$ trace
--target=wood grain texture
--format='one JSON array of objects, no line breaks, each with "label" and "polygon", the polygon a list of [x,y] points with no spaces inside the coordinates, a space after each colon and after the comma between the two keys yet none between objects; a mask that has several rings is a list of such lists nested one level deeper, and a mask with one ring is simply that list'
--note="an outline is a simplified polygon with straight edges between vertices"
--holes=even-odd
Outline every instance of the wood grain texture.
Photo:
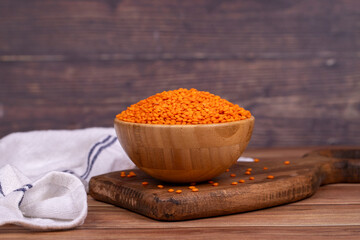
[{"label": "wood grain texture", "polygon": [[160,125],[144,124],[125,122],[115,118],[114,125],[118,139],[125,152],[138,168],[155,178],[166,182],[183,183],[199,182],[208,180],[219,175],[235,163],[247,146],[251,137],[255,120],[253,116],[248,119],[226,123],[212,124],[186,125]]},{"label": "wood grain texture", "polygon": [[106,126],[111,127],[114,116],[130,105],[157,92],[182,87],[194,87],[200,90],[206,90],[221,96],[250,110],[257,120],[250,146],[280,146],[336,144],[354,144],[360,141],[360,130],[358,126],[360,97],[360,83],[357,79],[360,74],[359,60],[345,60],[335,68],[327,67],[323,59],[315,60],[260,60],[253,62],[238,60],[214,61],[188,61],[124,62],[88,63],[71,62],[67,63],[0,63],[0,71],[5,77],[1,79],[0,96],[0,131],[3,136],[13,131],[55,128],[55,129],[97,126]]},{"label": "wood grain texture", "polygon": [[308,239],[325,239],[325,240],[333,238],[346,240],[357,239],[359,226],[338,226],[334,227],[330,226],[310,227],[259,227],[239,226],[237,227],[219,227],[207,228],[203,227],[199,228],[195,227],[183,228],[155,229],[138,228],[132,229],[120,229],[116,228],[112,229],[82,229],[76,230],[76,234],[72,231],[62,232],[40,233],[29,233],[21,230],[15,234],[13,230],[4,230],[0,235],[6,239],[52,239],[85,239],[93,240],[106,239],[113,240],[120,239],[167,239],[172,238],[179,239],[179,235],[183,239],[203,239],[206,235],[206,239],[233,238],[240,238],[246,240],[252,240],[257,238],[262,239],[272,239],[276,240],[281,239]]},{"label": "wood grain texture", "polygon": [[145,0],[136,1],[126,0],[83,0],[74,2],[70,0],[58,1],[49,1],[37,0],[29,2],[25,0],[6,0],[0,2],[0,53],[5,61],[51,60],[58,61],[74,59],[107,60],[128,60],[141,59],[145,60],[162,59],[207,59],[252,58],[258,56],[265,58],[300,58],[312,56],[337,57],[342,55],[356,57],[359,50],[359,28],[357,24],[360,4],[357,0],[324,0],[316,1],[306,0],[289,2],[280,0],[271,2],[259,0],[233,1],[202,0],[194,2],[190,0],[180,1],[157,0],[149,2]]},{"label": "wood grain texture", "polygon": [[[360,183],[360,148],[351,150],[324,150],[311,153],[298,160],[291,161],[291,165],[285,165],[282,160],[267,161],[266,166],[262,163],[238,163],[230,168],[229,173],[224,173],[212,180],[220,185],[215,187],[206,182],[196,184],[199,191],[195,193],[188,189],[188,185],[176,185],[157,181],[139,170],[133,170],[136,174],[137,178],[120,178],[120,172],[114,172],[94,177],[89,182],[89,194],[96,199],[119,206],[158,220],[174,221],[201,218],[250,211],[295,202],[313,195],[321,185],[337,183]],[[181,194],[167,192],[169,188],[182,190]],[[232,181],[238,182],[239,178],[245,180],[244,184],[231,185]],[[143,181],[149,182],[149,186],[141,186]],[[251,175],[245,173],[248,168],[252,169]],[[157,189],[158,184],[164,185],[164,189]],[[274,179],[266,179],[270,175],[274,176]],[[237,174],[232,178],[230,174]],[[264,165],[269,168],[264,170]],[[248,179],[254,177],[253,181]]]},{"label": "wood grain texture", "polygon": [[77,230],[75,235],[73,231],[62,232],[42,233],[31,233],[21,230],[15,234],[13,230],[4,230],[0,235],[6,239],[52,239],[84,239],[84,237],[90,240],[107,239],[111,240],[122,239],[166,239],[173,238],[177,239],[180,235],[182,239],[203,239],[206,235],[206,239],[233,238],[240,238],[246,240],[252,240],[257,238],[262,239],[272,239],[276,240],[281,239],[308,239],[329,239],[333,238],[346,240],[357,239],[358,232],[358,226],[340,226],[333,227],[331,226],[319,227],[261,227],[237,226],[239,227],[219,227],[207,228],[203,227],[199,228],[195,227],[183,228],[155,229],[138,228],[132,229],[120,229],[116,228],[112,229],[81,229]]},{"label": "wood grain texture", "polygon": [[[118,239],[169,239],[173,238],[190,239],[217,239],[221,238],[262,239],[310,239],[358,239],[360,224],[360,184],[332,184],[321,187],[314,196],[302,201],[273,208],[239,214],[218,217],[176,222],[159,222],[135,213],[111,205],[96,201],[89,197],[88,201],[89,207],[88,216],[84,224],[74,230],[66,231],[38,233],[29,231],[18,226],[8,225],[0,227],[0,239],[7,239]],[[261,160],[265,162],[275,158],[283,160],[300,158],[305,153],[315,149],[316,148],[296,148],[260,149],[246,150],[245,155],[250,156],[261,156]]]},{"label": "wood grain texture", "polygon": [[250,109],[258,121],[250,147],[278,146],[353,144],[360,142],[358,122],[360,115],[359,49],[360,45],[360,3],[356,0],[282,1],[248,0],[242,1],[192,0],[174,1],[158,0],[154,1],[102,0],[60,1],[44,0],[2,0],[0,6],[0,138],[14,131],[24,131],[38,129],[70,129],[94,126],[111,126],[113,117],[129,105],[157,92],[182,87],[192,87],[212,92]]}]

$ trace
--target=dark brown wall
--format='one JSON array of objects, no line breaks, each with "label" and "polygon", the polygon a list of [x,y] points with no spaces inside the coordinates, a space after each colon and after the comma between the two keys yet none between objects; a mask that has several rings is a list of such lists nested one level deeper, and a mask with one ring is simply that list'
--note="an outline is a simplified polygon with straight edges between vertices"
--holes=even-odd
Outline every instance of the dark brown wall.
[{"label": "dark brown wall", "polygon": [[252,147],[342,144],[359,145],[360,138],[360,0],[252,0],[230,1],[181,0],[177,1],[161,0],[124,1],[110,0],[52,0],[1,0],[0,8],[0,137],[12,132],[39,129],[70,129],[94,126],[112,126],[113,117],[129,105],[160,91],[186,87],[209,91],[249,109],[256,118],[256,126],[251,143]]}]

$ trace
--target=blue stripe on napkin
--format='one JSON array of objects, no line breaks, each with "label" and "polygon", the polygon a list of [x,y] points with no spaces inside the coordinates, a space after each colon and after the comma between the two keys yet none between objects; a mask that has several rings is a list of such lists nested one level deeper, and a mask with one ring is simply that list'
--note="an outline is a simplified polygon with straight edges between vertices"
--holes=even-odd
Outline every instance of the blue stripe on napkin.
[{"label": "blue stripe on napkin", "polygon": [[21,188],[14,190],[14,192],[17,191],[22,191],[23,193],[22,197],[18,204],[19,208],[22,202],[26,191],[33,187],[31,184],[27,184],[25,185]]},{"label": "blue stripe on napkin", "polygon": [[5,198],[5,195],[2,189],[2,186],[0,181],[0,194],[4,196]]},{"label": "blue stripe on napkin", "polygon": [[87,164],[87,168],[84,174],[81,175],[82,179],[87,173],[88,175],[89,169],[90,171],[90,167],[91,159],[90,161],[93,151],[94,153],[94,150],[98,145],[106,143],[111,137],[111,135],[108,135],[105,139],[99,142],[95,143],[91,149],[90,150],[88,155]]},{"label": "blue stripe on napkin", "polygon": [[89,166],[89,170],[81,176],[82,178],[86,179],[89,175],[91,171],[93,166],[101,152],[105,149],[109,147],[116,142],[117,138],[118,137],[113,137],[110,142],[103,146],[99,148],[95,155],[94,156]]},{"label": "blue stripe on napkin", "polygon": [[[103,150],[109,147],[116,142],[117,139],[118,138],[111,135],[108,135],[106,138],[100,141],[95,143],[91,148],[88,154],[86,171],[81,175],[80,174],[80,178],[85,179],[88,177],[98,157]],[[76,173],[71,170],[63,170],[63,172],[65,172],[76,175]],[[95,151],[96,147],[98,149]]]}]

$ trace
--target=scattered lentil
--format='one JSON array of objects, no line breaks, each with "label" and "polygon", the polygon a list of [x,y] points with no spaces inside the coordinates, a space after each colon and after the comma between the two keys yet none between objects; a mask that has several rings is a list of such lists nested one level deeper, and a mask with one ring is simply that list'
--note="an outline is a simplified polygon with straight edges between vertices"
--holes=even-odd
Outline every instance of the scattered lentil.
[{"label": "scattered lentil", "polygon": [[165,187],[162,185],[157,185],[158,188],[163,189]]},{"label": "scattered lentil", "polygon": [[247,175],[251,175],[251,172],[250,171],[246,171],[245,174]]},{"label": "scattered lentil", "polygon": [[127,176],[129,178],[134,177],[137,175],[132,171],[131,170]]},{"label": "scattered lentil", "polygon": [[218,186],[220,184],[216,182],[211,185],[213,186]]},{"label": "scattered lentil", "polygon": [[194,186],[190,186],[187,188],[192,189],[197,188]]},{"label": "scattered lentil", "polygon": [[249,177],[249,180],[254,180],[254,177]]},{"label": "scattered lentil", "polygon": [[176,190],[175,192],[178,194],[182,193],[182,190]]},{"label": "scattered lentil", "polygon": [[239,106],[208,92],[203,91],[199,91],[193,88],[189,90],[187,89],[181,88],[176,90],[162,92],[149,97],[134,104],[129,107],[116,116],[117,119],[128,122],[152,124],[164,124],[168,125],[181,124],[204,124],[221,123],[237,121],[247,119],[251,117],[251,112]]},{"label": "scattered lentil", "polygon": [[237,185],[239,183],[235,182],[232,182],[231,185]]},{"label": "scattered lentil", "polygon": [[122,171],[120,176],[122,177],[126,177],[126,173],[123,171]]},{"label": "scattered lentil", "polygon": [[267,167],[262,168],[265,170],[266,170],[269,168]]},{"label": "scattered lentil", "polygon": [[237,182],[241,183],[245,183],[245,180],[241,179]]},{"label": "scattered lentil", "polygon": [[230,177],[236,177],[236,174],[230,174]]},{"label": "scattered lentil", "polygon": [[148,182],[142,182],[143,187],[144,186],[148,185]]},{"label": "scattered lentil", "polygon": [[252,170],[252,168],[248,168],[247,171],[251,172]]},{"label": "scattered lentil", "polygon": [[274,176],[270,175],[266,177],[269,179],[274,179]]},{"label": "scattered lentil", "polygon": [[174,192],[174,189],[168,189],[169,194],[170,193]]},{"label": "scattered lentil", "polygon": [[208,183],[213,184],[215,182],[213,181],[208,181]]},{"label": "scattered lentil", "polygon": [[198,192],[200,190],[198,188],[194,188],[193,187],[192,192]]},{"label": "scattered lentil", "polygon": [[290,161],[285,161],[284,163],[285,165],[289,165],[290,163]]},{"label": "scattered lentil", "polygon": [[229,172],[229,169],[226,169],[225,172]]},{"label": "scattered lentil", "polygon": [[259,162],[260,160],[256,158],[255,157],[254,162]]}]

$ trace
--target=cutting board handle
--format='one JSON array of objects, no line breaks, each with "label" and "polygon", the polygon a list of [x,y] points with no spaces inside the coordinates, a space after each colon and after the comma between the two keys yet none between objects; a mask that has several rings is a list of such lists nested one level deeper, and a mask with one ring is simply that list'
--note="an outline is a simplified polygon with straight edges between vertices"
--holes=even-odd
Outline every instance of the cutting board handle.
[{"label": "cutting board handle", "polygon": [[319,159],[319,167],[321,172],[320,176],[322,176],[320,181],[321,185],[331,184],[336,183],[360,183],[360,149],[339,149],[337,150],[320,150],[310,153],[304,155],[303,158],[304,162],[311,161],[315,159]]}]

